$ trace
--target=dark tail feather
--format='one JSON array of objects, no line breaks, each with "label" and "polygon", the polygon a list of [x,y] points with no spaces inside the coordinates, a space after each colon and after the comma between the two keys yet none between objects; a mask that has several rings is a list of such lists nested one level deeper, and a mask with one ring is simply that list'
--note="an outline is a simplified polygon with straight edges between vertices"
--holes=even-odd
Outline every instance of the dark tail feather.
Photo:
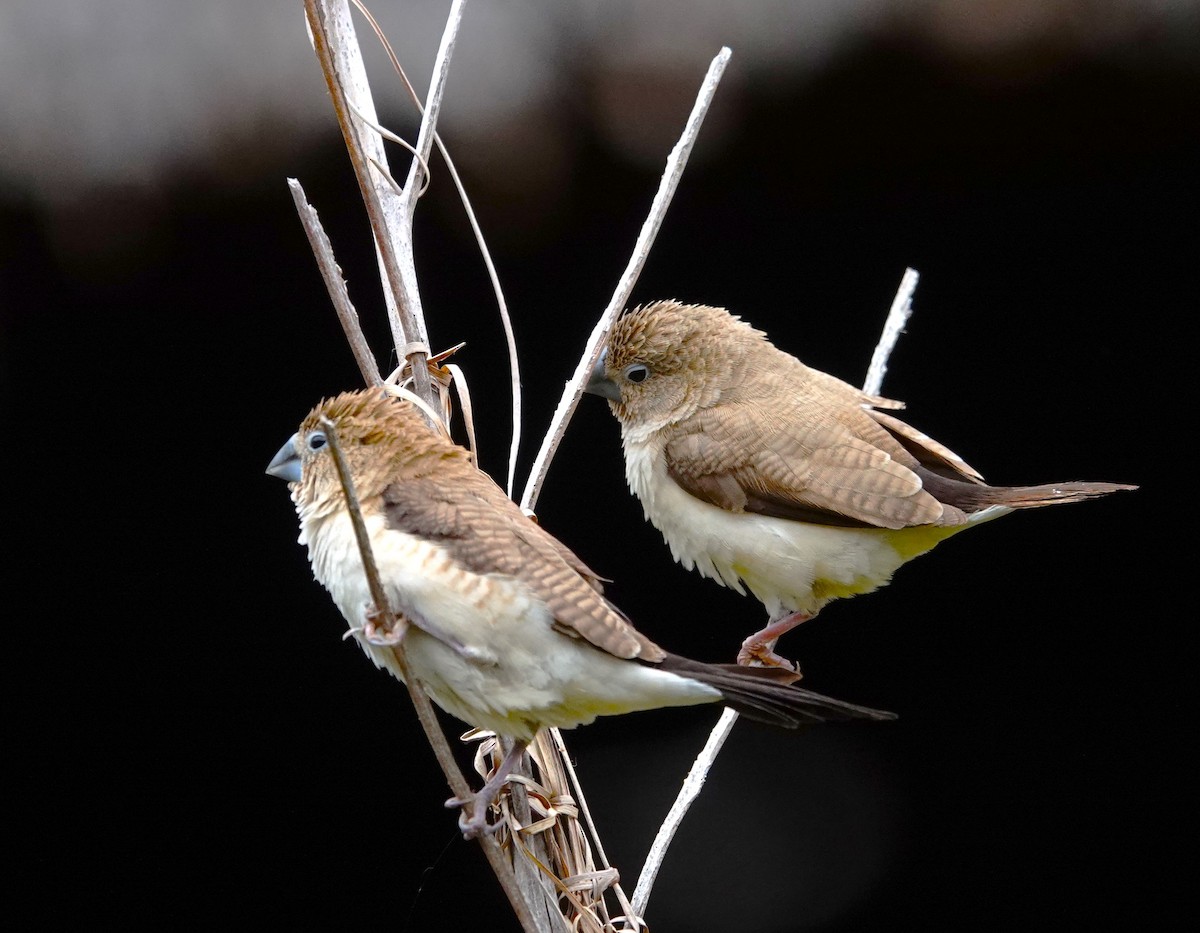
[{"label": "dark tail feather", "polygon": [[855,705],[818,694],[793,685],[798,675],[779,668],[763,668],[704,663],[668,654],[660,665],[661,669],[697,680],[719,690],[730,707],[748,718],[780,727],[791,728],[814,723],[858,719],[891,720],[896,718],[895,714]]},{"label": "dark tail feather", "polygon": [[1051,505],[1077,502],[1108,495],[1117,491],[1138,489],[1136,485],[1095,482],[1072,482],[1015,487],[991,486],[946,478],[923,469],[917,469],[926,489],[940,501],[970,514],[991,506],[1003,505],[1016,509],[1041,507]]},{"label": "dark tail feather", "polygon": [[1138,488],[1134,485],[1091,482],[1070,482],[1058,484],[1051,484],[1023,487],[975,487],[987,489],[997,495],[991,504],[1003,504],[1015,508],[1033,508],[1062,503],[1078,502],[1107,495],[1120,490],[1134,490]]}]

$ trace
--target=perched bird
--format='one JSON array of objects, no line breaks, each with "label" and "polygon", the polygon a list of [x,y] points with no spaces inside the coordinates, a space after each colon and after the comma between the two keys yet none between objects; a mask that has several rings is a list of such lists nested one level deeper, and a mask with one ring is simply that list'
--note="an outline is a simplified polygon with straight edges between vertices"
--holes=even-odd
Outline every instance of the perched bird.
[{"label": "perched bird", "polygon": [[[842,702],[789,685],[797,678],[786,671],[706,664],[669,654],[635,629],[627,617],[602,595],[600,580],[573,552],[528,517],[473,462],[470,454],[430,427],[413,404],[372,389],[339,395],[316,406],[271,462],[266,472],[288,480],[315,577],[325,586],[374,664],[401,676],[394,649],[401,640],[410,672],[439,706],[468,723],[514,739],[513,750],[477,796],[448,804],[471,806],[459,821],[468,837],[485,830],[487,812],[508,772],[541,726],[572,727],[608,714],[723,701],[749,718],[787,727],[828,720],[895,718],[891,715]],[[380,609],[374,606],[329,442],[331,423],[348,464],[389,606],[408,624],[389,632],[380,625]]]},{"label": "perched bird", "polygon": [[680,563],[743,594],[747,587],[765,606],[771,622],[745,640],[737,659],[795,668],[773,651],[777,637],[818,613],[831,600],[869,592],[887,583],[898,567],[961,530],[1018,509],[1080,501],[1136,486],[1075,482],[1022,487],[994,487],[946,447],[880,409],[902,409],[903,403],[871,395],[811,367],[771,345],[765,335],[722,308],[660,301],[633,310],[617,320],[586,389],[606,398],[620,423],[628,484]]}]

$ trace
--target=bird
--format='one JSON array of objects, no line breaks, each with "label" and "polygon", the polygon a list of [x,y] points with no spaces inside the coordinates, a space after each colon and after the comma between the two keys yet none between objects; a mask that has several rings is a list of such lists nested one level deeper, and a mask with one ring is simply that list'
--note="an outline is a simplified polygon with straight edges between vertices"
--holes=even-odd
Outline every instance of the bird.
[{"label": "bird", "polygon": [[[602,580],[573,551],[529,517],[474,462],[472,454],[431,425],[412,403],[375,388],[341,394],[318,403],[270,462],[267,473],[288,481],[314,576],[329,592],[357,640],[375,665],[403,679],[395,648],[401,645],[412,677],[443,710],[476,727],[511,739],[511,749],[481,790],[466,800],[452,799],[446,805],[460,807],[460,827],[467,838],[495,829],[486,817],[506,778],[539,728],[584,725],[596,717],[664,707],[722,702],[752,719],[790,728],[824,721],[893,719],[893,714],[851,704],[799,688],[790,672],[699,662],[666,652],[635,628],[629,618],[603,595]],[[345,456],[388,607],[402,620],[389,629],[381,607],[374,606],[332,450],[331,431]]]},{"label": "bird", "polygon": [[1076,482],[1011,487],[986,485],[978,472],[948,448],[888,412],[904,408],[903,402],[871,395],[776,348],[765,334],[724,308],[661,299],[635,308],[616,319],[584,390],[606,399],[620,426],[627,483],[680,564],[744,595],[748,589],[767,609],[769,624],[743,640],[737,662],[799,669],[774,651],[779,636],[814,616],[830,601],[870,592],[888,583],[896,569],[958,532],[1017,510],[1079,501],[1137,487],[1127,484]]}]

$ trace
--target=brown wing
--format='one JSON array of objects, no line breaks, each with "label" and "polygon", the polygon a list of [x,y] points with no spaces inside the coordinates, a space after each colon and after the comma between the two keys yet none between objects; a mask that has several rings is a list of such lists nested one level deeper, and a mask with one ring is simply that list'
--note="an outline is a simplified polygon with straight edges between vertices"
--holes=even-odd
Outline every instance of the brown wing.
[{"label": "brown wing", "polygon": [[676,427],[665,449],[669,475],[692,495],[731,511],[744,511],[820,524],[892,528],[945,521],[941,504],[923,488],[917,458],[862,406],[870,398],[831,377],[809,370],[810,375],[825,378],[812,386],[750,385],[717,407],[700,411]]},{"label": "brown wing", "polygon": [[599,578],[564,545],[523,514],[487,476],[472,467],[444,464],[435,479],[432,475],[404,479],[385,488],[383,495],[385,513],[389,526],[434,542],[446,548],[461,565],[478,574],[502,574],[518,578],[547,604],[558,628],[568,635],[580,637],[615,656],[658,661],[665,653],[639,633],[621,612],[600,594]]},{"label": "brown wing", "polygon": [[924,466],[937,474],[953,479],[964,479],[980,484],[984,483],[982,475],[949,448],[897,418],[880,411],[867,409],[867,414],[882,426]]}]

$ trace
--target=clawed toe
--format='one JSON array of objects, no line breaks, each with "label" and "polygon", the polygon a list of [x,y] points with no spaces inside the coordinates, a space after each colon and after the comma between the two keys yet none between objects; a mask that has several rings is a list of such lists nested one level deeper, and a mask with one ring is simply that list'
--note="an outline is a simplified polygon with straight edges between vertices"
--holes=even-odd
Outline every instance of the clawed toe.
[{"label": "clawed toe", "polygon": [[398,645],[403,641],[407,626],[406,619],[395,617],[395,626],[391,628],[385,627],[382,614],[372,606],[365,611],[365,622],[361,629],[362,637],[370,644],[383,647],[390,647]]},{"label": "clawed toe", "polygon": [[780,668],[799,675],[800,671],[797,664],[777,654],[769,644],[748,642],[743,644],[737,655],[737,664],[744,666],[759,666]]},{"label": "clawed toe", "polygon": [[[465,802],[456,797],[446,800],[444,805],[448,808],[460,808],[458,824],[464,838],[470,840],[481,836],[492,835],[502,828],[503,822],[491,823],[487,821],[490,804],[479,801],[477,796]],[[467,815],[466,808],[469,803],[472,815]]]}]

